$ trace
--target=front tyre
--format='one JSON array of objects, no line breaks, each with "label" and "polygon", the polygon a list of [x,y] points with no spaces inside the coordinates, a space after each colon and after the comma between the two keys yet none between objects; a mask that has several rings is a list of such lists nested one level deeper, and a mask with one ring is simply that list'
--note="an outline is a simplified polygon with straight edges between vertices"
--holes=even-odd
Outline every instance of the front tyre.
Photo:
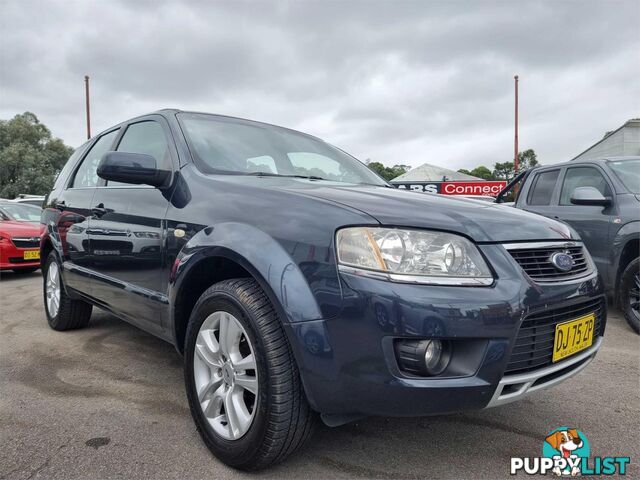
[{"label": "front tyre", "polygon": [[198,430],[208,448],[221,460],[232,467],[244,470],[257,470],[282,460],[301,447],[310,436],[315,422],[315,414],[311,411],[304,394],[295,361],[278,317],[271,303],[254,279],[234,279],[215,284],[203,293],[193,309],[185,338],[185,382],[190,409]]},{"label": "front tyre", "polygon": [[44,302],[45,312],[49,326],[54,330],[63,331],[86,327],[89,322],[92,310],[92,306],[84,301],[70,298],[66,292],[61,274],[61,267],[56,253],[52,251],[47,258],[43,271],[44,282],[43,286]]},{"label": "front tyre", "polygon": [[631,327],[636,333],[640,333],[640,258],[636,258],[628,264],[622,274],[620,284],[620,305],[626,320]]}]

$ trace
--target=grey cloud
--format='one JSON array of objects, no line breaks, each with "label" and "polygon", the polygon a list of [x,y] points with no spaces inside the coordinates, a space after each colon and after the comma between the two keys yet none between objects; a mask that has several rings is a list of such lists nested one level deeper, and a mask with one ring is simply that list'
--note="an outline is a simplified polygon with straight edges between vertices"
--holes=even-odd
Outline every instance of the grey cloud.
[{"label": "grey cloud", "polygon": [[244,116],[309,131],[361,157],[391,163],[443,162],[457,168],[508,160],[512,154],[513,74],[521,74],[522,148],[535,148],[543,162],[560,161],[579,152],[611,128],[640,113],[639,59],[640,35],[636,26],[640,8],[636,1],[404,2],[156,2],[146,1],[76,2],[4,1],[0,21],[0,116],[4,118],[25,110],[34,111],[59,136],[75,146],[83,140],[82,76],[92,75],[94,125],[99,129],[141,113],[163,107],[181,107]]}]

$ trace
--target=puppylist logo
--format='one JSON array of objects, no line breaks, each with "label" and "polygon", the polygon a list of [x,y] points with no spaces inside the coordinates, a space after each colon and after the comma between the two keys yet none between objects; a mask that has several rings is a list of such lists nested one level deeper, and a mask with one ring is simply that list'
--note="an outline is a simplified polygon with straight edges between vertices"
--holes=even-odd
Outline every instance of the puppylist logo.
[{"label": "puppylist logo", "polygon": [[573,428],[561,427],[550,432],[545,439],[542,450],[542,457],[511,457],[511,476],[523,471],[528,475],[546,474],[550,472],[557,476],[565,476],[574,477],[578,475],[625,475],[627,466],[630,461],[630,457],[590,457],[590,448],[588,440],[582,431]]}]

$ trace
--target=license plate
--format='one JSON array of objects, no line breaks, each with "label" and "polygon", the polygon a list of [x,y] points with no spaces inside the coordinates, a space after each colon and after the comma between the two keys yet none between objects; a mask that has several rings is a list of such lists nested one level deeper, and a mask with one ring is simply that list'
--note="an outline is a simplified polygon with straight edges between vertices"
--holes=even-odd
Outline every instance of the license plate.
[{"label": "license plate", "polygon": [[552,362],[556,362],[587,348],[592,345],[595,321],[595,314],[592,313],[573,320],[556,325]]},{"label": "license plate", "polygon": [[23,259],[26,260],[36,260],[40,259],[40,251],[38,250],[29,250],[23,252]]}]

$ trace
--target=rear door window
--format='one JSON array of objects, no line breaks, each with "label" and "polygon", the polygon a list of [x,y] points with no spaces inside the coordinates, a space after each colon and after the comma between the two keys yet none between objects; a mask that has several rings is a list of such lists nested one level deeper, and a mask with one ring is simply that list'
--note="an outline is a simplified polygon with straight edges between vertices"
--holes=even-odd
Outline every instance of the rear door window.
[{"label": "rear door window", "polygon": [[532,187],[528,197],[528,204],[534,206],[543,206],[550,205],[553,193],[556,185],[560,170],[558,169],[538,173],[534,179]]}]

